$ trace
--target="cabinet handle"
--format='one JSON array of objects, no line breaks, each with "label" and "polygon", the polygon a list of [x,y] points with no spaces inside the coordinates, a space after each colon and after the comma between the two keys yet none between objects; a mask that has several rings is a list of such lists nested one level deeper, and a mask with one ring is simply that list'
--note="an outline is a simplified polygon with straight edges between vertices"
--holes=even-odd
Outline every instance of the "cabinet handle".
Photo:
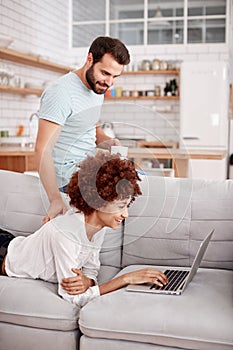
[{"label": "cabinet handle", "polygon": [[183,137],[183,140],[198,140],[201,138],[197,137]]}]

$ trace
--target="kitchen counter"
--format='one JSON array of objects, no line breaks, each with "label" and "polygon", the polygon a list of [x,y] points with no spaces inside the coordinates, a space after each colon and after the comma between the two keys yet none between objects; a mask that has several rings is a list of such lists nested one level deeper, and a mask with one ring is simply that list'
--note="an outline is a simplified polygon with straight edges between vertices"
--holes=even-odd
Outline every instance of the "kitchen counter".
[{"label": "kitchen counter", "polygon": [[[189,159],[218,160],[224,159],[227,155],[227,151],[223,150],[205,149],[201,150],[195,149],[190,149],[164,148],[154,148],[139,147],[135,148],[129,148],[128,154],[129,158],[133,158],[137,166],[140,167],[142,159],[172,159],[172,168],[174,169],[176,177],[188,177]],[[0,148],[0,169],[21,172],[36,170],[34,149],[30,147],[10,146],[2,146]]]},{"label": "kitchen counter", "polygon": [[128,155],[129,157],[134,159],[137,166],[140,167],[140,162],[141,164],[142,159],[172,159],[172,167],[175,171],[175,177],[188,177],[189,159],[217,160],[221,160],[225,158],[227,154],[227,150],[204,149],[200,150],[196,149],[190,149],[158,148],[148,148],[141,147],[137,148],[129,148]]},{"label": "kitchen counter", "polygon": [[0,169],[5,170],[9,170],[19,172],[32,171],[36,170],[35,158],[35,154],[34,149],[28,146],[23,147],[10,145],[11,146],[8,146],[0,145]]}]

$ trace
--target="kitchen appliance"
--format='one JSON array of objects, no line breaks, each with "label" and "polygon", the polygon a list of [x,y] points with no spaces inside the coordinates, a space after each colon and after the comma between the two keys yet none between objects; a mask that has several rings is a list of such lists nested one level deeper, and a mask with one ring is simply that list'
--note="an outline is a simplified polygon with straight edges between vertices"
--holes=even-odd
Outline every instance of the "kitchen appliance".
[{"label": "kitchen appliance", "polygon": [[114,126],[113,123],[108,122],[104,122],[106,123],[103,123],[102,128],[106,135],[110,137],[111,138],[115,138]]},{"label": "kitchen appliance", "polygon": [[[204,149],[228,149],[228,130],[229,126],[228,114],[229,92],[228,70],[227,63],[218,61],[208,62],[183,62],[181,65],[181,73],[180,94],[181,98],[180,107],[181,112],[180,129],[181,138],[180,145],[188,150],[189,148]],[[190,160],[190,177],[196,178],[225,179],[227,175],[227,158],[223,160]]]}]

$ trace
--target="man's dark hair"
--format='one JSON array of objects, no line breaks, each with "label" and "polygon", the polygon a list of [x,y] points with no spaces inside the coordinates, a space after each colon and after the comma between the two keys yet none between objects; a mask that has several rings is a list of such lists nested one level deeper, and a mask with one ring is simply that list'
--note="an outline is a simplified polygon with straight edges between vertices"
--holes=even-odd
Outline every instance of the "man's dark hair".
[{"label": "man's dark hair", "polygon": [[92,53],[93,57],[93,62],[94,64],[100,61],[101,61],[102,58],[106,53],[111,55],[119,64],[123,65],[127,65],[130,61],[130,56],[128,50],[124,44],[118,39],[117,38],[105,37],[97,37],[93,42],[90,47],[89,49],[89,53]]}]

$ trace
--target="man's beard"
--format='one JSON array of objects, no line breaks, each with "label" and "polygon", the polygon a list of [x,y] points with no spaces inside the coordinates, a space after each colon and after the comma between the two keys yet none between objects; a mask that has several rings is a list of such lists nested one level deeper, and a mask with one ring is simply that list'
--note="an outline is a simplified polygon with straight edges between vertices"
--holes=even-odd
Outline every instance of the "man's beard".
[{"label": "man's beard", "polygon": [[[86,71],[86,78],[87,82],[93,91],[97,94],[104,94],[107,90],[110,87],[106,84],[102,85],[100,82],[95,83],[94,72],[93,66]],[[100,91],[96,85],[97,83],[102,87],[106,87],[106,89],[102,89]]]}]

